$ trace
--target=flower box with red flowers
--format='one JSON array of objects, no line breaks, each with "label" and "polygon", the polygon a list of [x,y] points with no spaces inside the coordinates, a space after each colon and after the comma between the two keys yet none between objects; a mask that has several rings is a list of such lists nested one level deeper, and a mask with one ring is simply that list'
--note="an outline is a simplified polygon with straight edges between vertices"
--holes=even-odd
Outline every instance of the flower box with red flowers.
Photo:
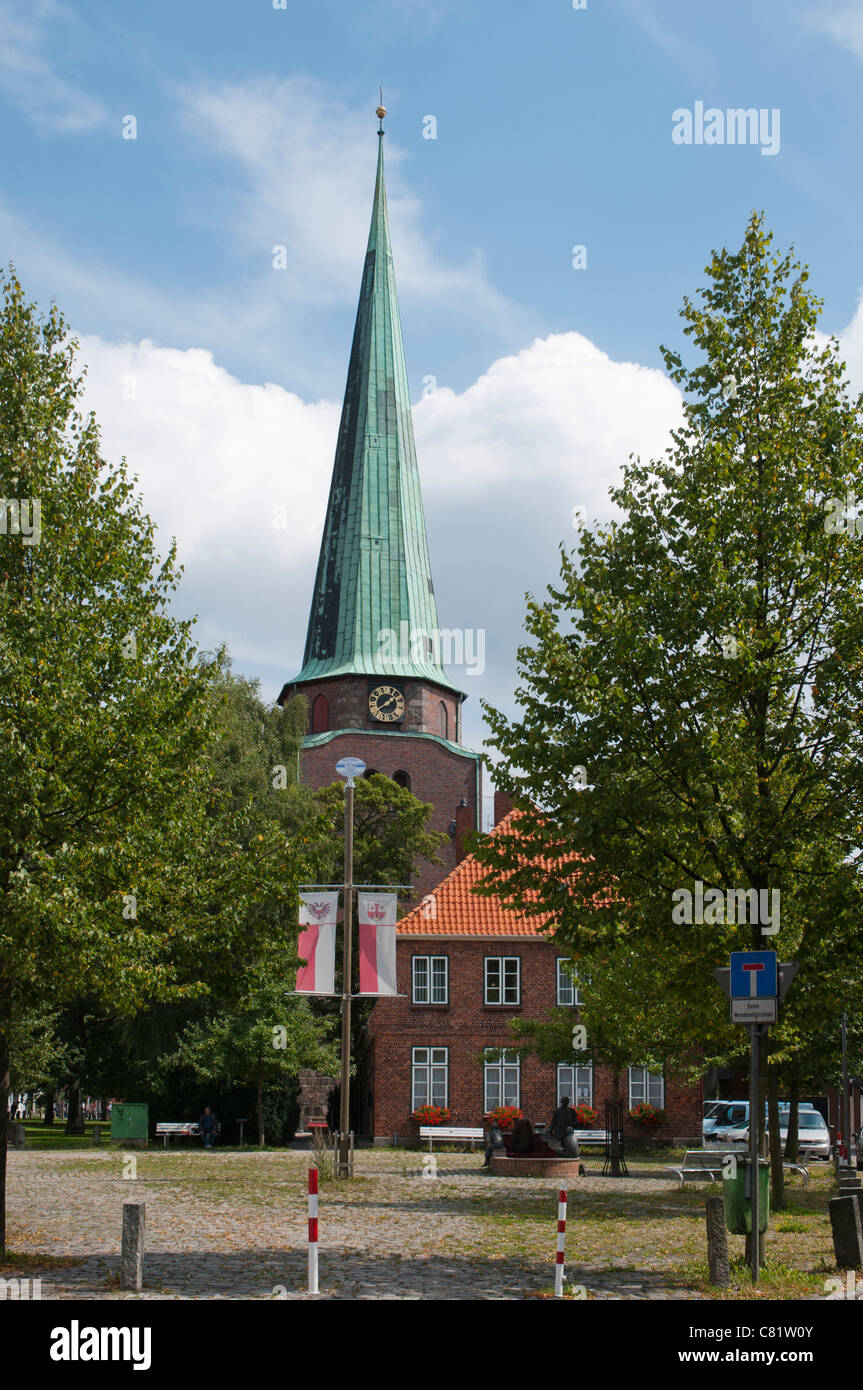
[{"label": "flower box with red flowers", "polygon": [[588,1128],[592,1128],[596,1125],[598,1117],[598,1113],[594,1108],[587,1104],[582,1103],[573,1108],[576,1116],[578,1127],[583,1129]]},{"label": "flower box with red flowers", "polygon": [[486,1119],[489,1126],[498,1128],[504,1132],[510,1131],[518,1120],[523,1119],[523,1111],[517,1107],[509,1106],[500,1106],[488,1112]]},{"label": "flower box with red flowers", "polygon": [[412,1119],[422,1126],[431,1126],[448,1124],[451,1114],[449,1107],[426,1105],[418,1108],[412,1113]]},{"label": "flower box with red flowers", "polygon": [[653,1106],[646,1102],[642,1102],[628,1111],[628,1118],[646,1129],[656,1129],[664,1123],[666,1117],[664,1110]]}]

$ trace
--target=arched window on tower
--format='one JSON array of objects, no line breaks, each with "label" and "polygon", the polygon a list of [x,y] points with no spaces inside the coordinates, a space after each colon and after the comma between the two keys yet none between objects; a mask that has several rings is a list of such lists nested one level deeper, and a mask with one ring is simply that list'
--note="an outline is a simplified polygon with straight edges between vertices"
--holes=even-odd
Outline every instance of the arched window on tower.
[{"label": "arched window on tower", "polygon": [[329,731],[329,712],[328,701],[324,695],[320,694],[314,700],[312,708],[312,733],[316,734]]},{"label": "arched window on tower", "polygon": [[369,777],[380,775],[377,769],[371,768],[367,768],[362,774],[363,778],[371,778]]},{"label": "arched window on tower", "polygon": [[400,786],[409,791],[411,788],[411,780],[409,774],[404,771],[400,770],[393,773],[392,780]]},{"label": "arched window on tower", "polygon": [[438,723],[439,727],[438,731],[440,736],[446,739],[449,737],[448,730],[448,711],[445,703],[441,701],[438,708]]}]

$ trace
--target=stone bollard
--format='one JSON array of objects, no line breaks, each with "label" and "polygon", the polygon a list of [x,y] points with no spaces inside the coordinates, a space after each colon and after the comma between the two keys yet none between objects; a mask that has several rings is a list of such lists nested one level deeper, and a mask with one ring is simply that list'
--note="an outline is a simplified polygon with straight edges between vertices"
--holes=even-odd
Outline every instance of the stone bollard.
[{"label": "stone bollard", "polygon": [[145,1212],[145,1203],[125,1202],[123,1206],[123,1213],[121,1259],[121,1275],[120,1284],[122,1289],[140,1291],[142,1287],[143,1275]]},{"label": "stone bollard", "polygon": [[836,1263],[839,1268],[863,1268],[863,1226],[861,1226],[861,1211],[856,1196],[848,1194],[832,1198],[828,1201]]},{"label": "stone bollard", "polygon": [[101,1146],[101,1138],[102,1132],[100,1124],[95,1124],[93,1131],[93,1146]]},{"label": "stone bollard", "polygon": [[18,1121],[10,1124],[9,1136],[12,1146],[17,1149],[24,1148],[26,1143],[26,1130],[24,1125]]},{"label": "stone bollard", "polygon": [[706,1198],[707,1249],[709,1277],[710,1283],[721,1287],[728,1287],[730,1283],[730,1271],[724,1201],[722,1196],[717,1195]]}]

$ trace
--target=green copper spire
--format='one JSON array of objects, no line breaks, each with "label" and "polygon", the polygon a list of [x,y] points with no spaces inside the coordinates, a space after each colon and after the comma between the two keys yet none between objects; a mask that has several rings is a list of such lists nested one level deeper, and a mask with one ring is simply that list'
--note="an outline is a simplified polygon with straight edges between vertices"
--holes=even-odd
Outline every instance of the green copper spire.
[{"label": "green copper spire", "polygon": [[387,213],[381,127],[374,201],[326,518],[310,614],[303,668],[296,682],[348,673],[425,679],[455,690],[444,672],[435,638],[438,628],[413,430]]}]

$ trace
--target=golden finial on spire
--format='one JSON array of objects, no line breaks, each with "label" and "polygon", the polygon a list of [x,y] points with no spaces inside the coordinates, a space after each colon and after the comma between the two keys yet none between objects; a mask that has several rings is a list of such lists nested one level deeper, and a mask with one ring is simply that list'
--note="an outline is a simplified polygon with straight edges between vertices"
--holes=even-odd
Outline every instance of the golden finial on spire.
[{"label": "golden finial on spire", "polygon": [[379,133],[383,132],[382,122],[387,113],[382,101],[382,86],[379,86],[380,102],[381,103],[376,110],[376,114],[378,117],[381,124],[379,126]]}]

